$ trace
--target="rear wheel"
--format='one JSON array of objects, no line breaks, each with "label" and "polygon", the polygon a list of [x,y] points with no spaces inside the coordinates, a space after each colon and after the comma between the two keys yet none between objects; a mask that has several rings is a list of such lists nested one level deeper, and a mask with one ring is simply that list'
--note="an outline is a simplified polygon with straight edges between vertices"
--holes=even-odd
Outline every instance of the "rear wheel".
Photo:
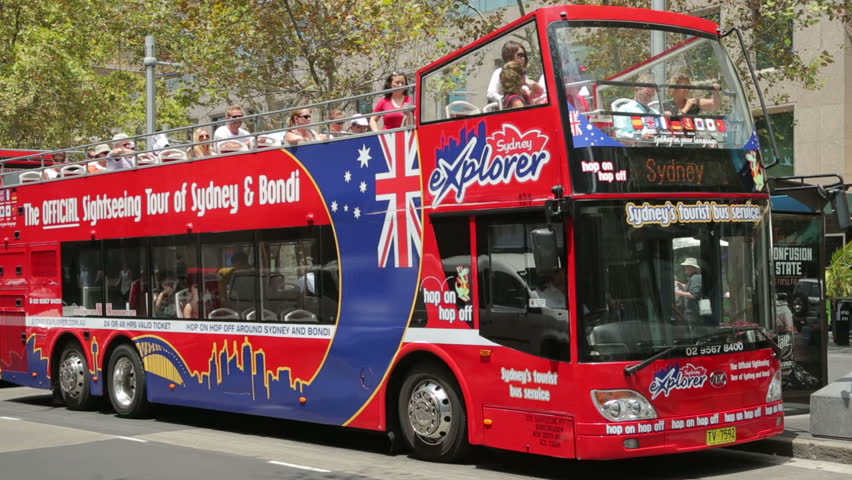
[{"label": "rear wheel", "polygon": [[398,404],[400,427],[404,437],[414,456],[423,460],[449,462],[460,460],[468,451],[466,410],[458,385],[453,377],[445,368],[432,364],[424,364],[416,366],[410,371],[401,388]]},{"label": "rear wheel", "polygon": [[114,349],[109,360],[109,399],[115,411],[119,416],[127,418],[137,418],[145,416],[148,412],[150,407],[147,397],[146,377],[142,361],[134,347],[123,343]]},{"label": "rear wheel", "polygon": [[72,410],[85,410],[93,407],[96,399],[91,394],[91,376],[85,354],[80,346],[73,341],[65,346],[60,357],[58,373],[58,381],[61,398],[65,405]]}]

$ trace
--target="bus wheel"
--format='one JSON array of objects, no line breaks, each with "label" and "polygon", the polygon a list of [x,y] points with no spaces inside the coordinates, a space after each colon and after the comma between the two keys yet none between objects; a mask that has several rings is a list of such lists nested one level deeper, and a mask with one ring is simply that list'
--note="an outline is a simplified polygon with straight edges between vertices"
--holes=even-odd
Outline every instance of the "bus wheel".
[{"label": "bus wheel", "polygon": [[126,418],[137,418],[147,415],[150,405],[147,400],[145,371],[141,359],[133,346],[126,344],[121,344],[114,349],[110,357],[108,371],[109,399],[118,416]]},{"label": "bus wheel", "polygon": [[466,416],[465,405],[459,392],[459,388],[452,375],[443,368],[428,363],[414,367],[405,380],[401,388],[398,406],[400,424],[403,435],[414,456],[423,460],[449,462],[456,461],[462,458],[468,450]]},{"label": "bus wheel", "polygon": [[90,391],[91,375],[84,352],[77,343],[71,342],[64,347],[60,359],[58,373],[58,382],[62,400],[70,410],[85,410],[93,407],[95,400]]}]

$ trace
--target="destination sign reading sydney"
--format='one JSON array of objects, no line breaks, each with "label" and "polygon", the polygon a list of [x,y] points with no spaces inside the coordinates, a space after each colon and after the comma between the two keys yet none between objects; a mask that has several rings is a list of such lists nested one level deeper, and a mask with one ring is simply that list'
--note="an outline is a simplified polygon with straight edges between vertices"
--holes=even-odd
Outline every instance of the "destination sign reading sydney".
[{"label": "destination sign reading sydney", "polygon": [[656,205],[645,202],[641,204],[627,203],[625,207],[625,221],[636,229],[648,225],[658,225],[664,228],[677,223],[741,222],[759,222],[763,214],[762,207],[750,203],[740,204],[728,204],[712,202],[705,202],[687,203],[681,202],[673,203],[669,201],[662,204]]},{"label": "destination sign reading sydney", "polygon": [[199,218],[215,211],[223,211],[234,216],[244,207],[284,204],[299,202],[301,198],[300,172],[294,169],[287,178],[271,178],[264,175],[246,176],[241,183],[218,184],[211,179],[208,183],[184,182],[178,190],[159,191],[155,188],[146,188],[140,193],[124,191],[121,195],[115,196],[103,193],[46,200],[39,204],[23,203],[25,225],[52,228],[74,227],[83,224],[94,226],[100,222],[118,219],[131,219],[138,224],[145,215],[151,216],[173,213],[193,213]]}]

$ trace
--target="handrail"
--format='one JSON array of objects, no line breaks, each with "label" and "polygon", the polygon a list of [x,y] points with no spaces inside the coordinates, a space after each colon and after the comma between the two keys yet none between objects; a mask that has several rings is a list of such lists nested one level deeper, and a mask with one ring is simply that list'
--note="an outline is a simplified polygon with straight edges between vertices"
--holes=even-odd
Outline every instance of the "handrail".
[{"label": "handrail", "polygon": [[[209,156],[176,161],[179,162],[190,161],[219,156],[259,151],[265,148],[257,148],[257,137],[273,134],[281,138],[281,148],[288,146],[283,140],[287,131],[303,128],[322,128],[333,123],[350,122],[356,118],[364,118],[369,122],[372,117],[401,112],[405,113],[414,111],[414,106],[410,105],[398,109],[360,114],[358,113],[339,119],[328,118],[302,125],[259,130],[246,135],[232,137],[228,139],[212,139],[215,126],[228,124],[228,119],[202,123],[159,131],[152,134],[140,134],[118,139],[100,140],[63,149],[47,150],[25,156],[0,160],[0,173],[4,172],[7,162],[17,162],[23,160],[41,160],[41,167],[26,170],[42,172],[40,180],[32,183],[61,180],[61,175],[55,175],[51,178],[46,178],[45,171],[58,171],[63,165],[86,165],[99,160],[86,157],[89,150],[101,144],[108,144],[111,148],[113,143],[131,141],[135,143],[138,149],[131,153],[122,156],[133,156],[137,158],[151,156],[159,157],[158,152],[175,148],[183,150],[188,155],[196,145],[214,145],[229,140],[235,140],[247,143],[248,149],[244,151],[218,154],[213,147]],[[254,120],[260,125],[271,119],[281,123],[281,117],[298,110],[307,109],[322,109],[335,105],[348,103],[363,98],[370,98],[402,90],[413,89],[415,85],[409,85],[379,91],[345,97],[255,114],[242,117],[243,122]],[[368,129],[365,133],[342,132],[334,138],[319,139],[303,142],[298,145],[319,143],[378,134]],[[194,142],[191,137],[196,128],[208,128],[211,139],[201,142]],[[163,134],[169,142],[169,146],[152,148],[152,138]],[[45,165],[45,160],[57,154],[64,154],[67,161],[57,164]],[[412,124],[395,129],[380,132],[389,133],[414,129]],[[130,168],[113,171],[133,170],[152,166],[152,164],[137,165]],[[86,173],[77,177],[111,172],[109,171],[90,173],[86,168]],[[140,144],[145,144],[145,149],[138,148]]]}]

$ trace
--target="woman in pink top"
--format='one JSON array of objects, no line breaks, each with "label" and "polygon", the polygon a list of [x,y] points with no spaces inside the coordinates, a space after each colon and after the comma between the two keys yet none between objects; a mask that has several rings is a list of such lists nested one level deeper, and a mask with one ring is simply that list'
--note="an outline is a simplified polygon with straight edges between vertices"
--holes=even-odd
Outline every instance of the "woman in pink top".
[{"label": "woman in pink top", "polygon": [[[396,110],[412,104],[411,98],[407,93],[407,89],[386,93],[384,97],[377,102],[374,113],[392,110]],[[402,112],[397,112],[378,116],[372,116],[370,119],[370,126],[372,131],[379,131],[379,120],[381,117],[384,130],[398,128],[402,126],[403,122],[410,113]],[[395,72],[388,76],[385,82],[384,88],[387,89],[406,86],[408,82],[407,78],[404,74]]]}]

